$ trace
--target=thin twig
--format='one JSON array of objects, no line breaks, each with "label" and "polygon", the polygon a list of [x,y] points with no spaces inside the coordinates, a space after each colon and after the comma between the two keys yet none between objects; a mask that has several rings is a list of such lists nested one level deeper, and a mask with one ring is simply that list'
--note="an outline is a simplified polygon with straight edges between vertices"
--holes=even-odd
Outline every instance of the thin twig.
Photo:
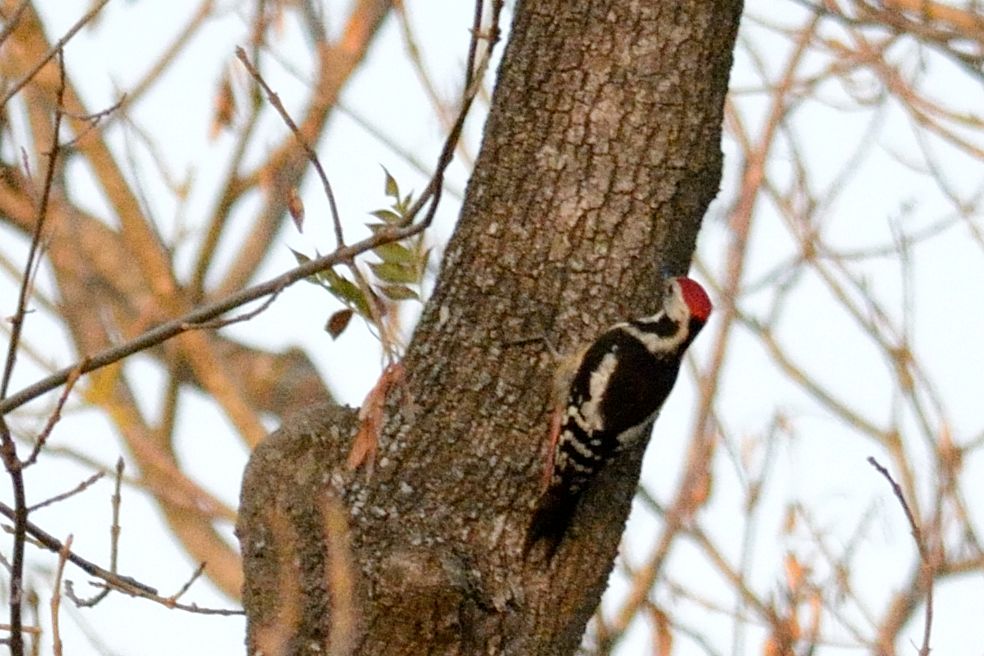
[{"label": "thin twig", "polygon": [[121,487],[123,475],[125,468],[125,463],[122,457],[119,457],[116,464],[114,482],[114,492],[111,498],[112,513],[111,540],[110,568],[113,573],[117,573],[118,557],[118,545],[121,529],[119,521],[121,501]]},{"label": "thin twig", "polygon": [[4,27],[0,32],[0,45],[2,45],[18,25],[23,12],[27,9],[30,4],[30,0],[22,0],[18,6],[5,21]]},{"label": "thin twig", "polygon": [[22,464],[22,468],[26,468],[33,465],[36,461],[47,440],[58,421],[61,419],[61,413],[76,383],[81,375],[81,369],[76,367],[70,375],[60,396],[53,411],[49,415],[44,427],[38,435],[29,457]]},{"label": "thin twig", "polygon": [[10,99],[37,75],[38,71],[54,57],[60,54],[63,48],[79,30],[95,17],[110,0],[99,0],[96,4],[84,15],[58,40],[32,69],[20,80],[11,87],[0,101],[0,107],[4,107]]},{"label": "thin twig", "polygon": [[65,563],[67,562],[73,539],[71,533],[66,539],[62,549],[59,553],[58,564],[55,577],[52,596],[50,603],[52,632],[53,636],[53,653],[57,656],[62,656],[62,643],[60,633],[60,619],[59,614],[61,598],[61,590]]},{"label": "thin twig", "polygon": [[[36,626],[22,626],[22,632],[33,636],[37,636],[41,635],[41,631],[40,627]],[[10,624],[0,623],[0,631],[10,631]],[[0,639],[0,644],[5,644],[9,641],[6,639]]]},{"label": "thin twig", "polygon": [[64,112],[71,118],[88,124],[85,128],[81,130],[70,140],[63,145],[66,147],[73,147],[92,131],[98,128],[103,119],[110,116],[124,105],[128,99],[127,94],[123,94],[115,103],[99,111],[84,116],[75,114],[68,112]]},{"label": "thin twig", "polygon": [[52,497],[29,507],[28,510],[29,513],[54,504],[80,493],[88,488],[103,477],[106,472],[99,471],[83,481],[70,490]]},{"label": "thin twig", "polygon": [[[21,281],[16,310],[12,318],[12,328],[0,386],[0,400],[5,399],[16,362],[19,343],[27,313],[27,303],[38,267],[40,246],[58,157],[60,150],[59,135],[63,114],[62,110],[66,85],[63,53],[58,49],[59,77],[52,134],[52,144],[47,156],[47,166],[33,234]],[[23,656],[22,612],[24,551],[26,538],[27,510],[23,474],[24,463],[19,459],[16,446],[5,420],[0,413],[0,453],[5,468],[10,476],[14,500],[14,530],[9,603],[10,613],[10,632],[9,643],[12,656]]]},{"label": "thin twig", "polygon": [[217,319],[195,323],[188,323],[183,327],[187,330],[215,330],[233,324],[250,320],[265,311],[278,297],[282,289],[272,292],[270,295],[260,306],[255,309],[235,316],[227,319]]},{"label": "thin twig", "polygon": [[0,386],[0,399],[6,398],[17,357],[18,346],[27,312],[27,305],[38,263],[44,225],[47,217],[47,210],[60,147],[58,139],[63,114],[61,110],[65,86],[63,59],[59,58],[61,65],[61,82],[57,95],[53,130],[52,145],[47,157],[48,163],[33,233],[23,273],[15,312],[9,320],[11,324],[11,333]]},{"label": "thin twig", "polygon": [[[169,609],[181,610],[186,612],[204,615],[229,616],[242,616],[246,614],[242,609],[236,608],[231,609],[202,607],[194,603],[187,604],[175,603],[169,598],[130,589],[124,589],[113,583],[104,579],[103,581],[95,581],[90,584],[95,587],[120,591],[135,597],[155,602]],[[74,601],[78,599],[74,592],[71,581],[66,581],[66,595]]]},{"label": "thin twig", "polygon": [[236,47],[236,55],[253,78],[263,89],[270,103],[274,107],[293,134],[305,152],[315,169],[320,179],[328,201],[334,227],[337,246],[344,246],[344,237],[339,213],[331,185],[316,153],[307,142],[275,92],[270,87],[258,71],[250,62],[243,47]]},{"label": "thin twig", "polygon": [[929,656],[933,614],[933,585],[934,575],[933,568],[923,534],[909,506],[901,488],[885,467],[880,464],[874,457],[868,457],[867,461],[873,467],[888,481],[895,495],[903,509],[910,526],[912,535],[916,544],[922,564],[923,574],[926,586],[926,610],[924,622],[923,642],[919,652],[920,656]]},{"label": "thin twig", "polygon": [[187,592],[197,579],[198,580],[205,571],[206,563],[202,561],[189,578],[179,589],[179,590],[169,597],[167,599],[176,606],[177,604],[177,600]]},{"label": "thin twig", "polygon": [[[167,607],[200,614],[209,615],[235,616],[244,614],[241,609],[221,609],[200,607],[196,604],[178,604],[165,597],[160,596],[156,589],[131,577],[114,573],[68,550],[67,560],[88,574],[102,580],[91,584],[98,587],[109,588],[132,596],[149,600]],[[38,526],[29,521],[26,524],[27,533],[43,547],[54,553],[61,553],[65,547],[62,542]],[[15,514],[12,508],[0,501],[0,514],[13,520]],[[65,594],[75,602],[79,600],[72,590],[71,581],[65,581]]]},{"label": "thin twig", "polygon": [[[119,513],[121,501],[121,487],[122,477],[125,465],[122,456],[116,462],[114,492],[111,498],[112,514],[111,535],[110,572],[117,575],[118,551],[118,543],[121,530],[119,523]],[[103,600],[110,592],[110,588],[105,588],[89,599],[80,599],[73,596],[73,600],[78,607],[93,607]]]},{"label": "thin twig", "polygon": [[[103,580],[120,590],[136,596],[153,595],[157,593],[156,589],[131,577],[115,574],[73,553],[69,553],[68,560],[87,573]],[[26,532],[43,547],[55,553],[59,553],[65,547],[59,540],[29,520],[26,523]],[[14,520],[16,514],[13,508],[0,501],[0,513],[10,519]]]},{"label": "thin twig", "polygon": [[[434,174],[429,183],[415,203],[411,206],[405,215],[404,221],[408,224],[413,221],[421,209],[430,201],[430,205],[424,219],[420,222],[425,226],[429,226],[434,217],[442,195],[444,175],[453,158],[455,148],[471,105],[480,87],[480,83],[489,64],[492,51],[500,36],[499,29],[499,19],[503,6],[502,0],[492,0],[492,19],[486,35],[481,32],[482,16],[484,12],[484,0],[477,0],[473,20],[472,33],[466,65],[466,77],[461,104],[457,117],[446,139],[438,159]],[[489,44],[481,61],[476,65],[478,42],[485,37]]]},{"label": "thin twig", "polygon": [[246,189],[247,185],[241,184],[238,173],[250,143],[250,138],[258,123],[262,101],[258,93],[250,94],[249,112],[235,140],[235,145],[228,159],[226,179],[221,183],[222,194],[216,201],[210,217],[206,222],[203,239],[195,257],[195,264],[187,288],[194,299],[202,298],[205,277],[219,243],[223,230],[229,219],[230,211],[239,195]]},{"label": "thin twig", "polygon": [[65,383],[77,368],[83,375],[114,363],[128,356],[160,344],[179,334],[197,329],[201,325],[231,310],[258,299],[277,293],[295,283],[383,244],[403,239],[419,233],[426,227],[420,223],[403,227],[381,230],[368,238],[352,245],[340,248],[329,254],[311,260],[267,281],[199,307],[178,318],[166,322],[125,343],[110,348],[46,377],[0,401],[0,415],[4,415],[47,392]]}]

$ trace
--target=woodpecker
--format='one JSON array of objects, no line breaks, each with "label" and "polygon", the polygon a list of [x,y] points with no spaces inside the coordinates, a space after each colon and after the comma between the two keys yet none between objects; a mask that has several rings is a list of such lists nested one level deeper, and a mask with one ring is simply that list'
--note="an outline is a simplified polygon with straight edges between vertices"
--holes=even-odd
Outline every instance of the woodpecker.
[{"label": "woodpecker", "polygon": [[704,289],[688,277],[674,277],[666,282],[661,308],[653,315],[618,323],[605,330],[596,340],[560,366],[555,381],[549,453],[544,473],[544,489],[535,507],[524,545],[524,558],[539,541],[545,541],[547,560],[551,559],[564,536],[582,495],[599,471],[622,450],[637,441],[656,418],[675,382],[684,353],[705,324],[713,307]]}]

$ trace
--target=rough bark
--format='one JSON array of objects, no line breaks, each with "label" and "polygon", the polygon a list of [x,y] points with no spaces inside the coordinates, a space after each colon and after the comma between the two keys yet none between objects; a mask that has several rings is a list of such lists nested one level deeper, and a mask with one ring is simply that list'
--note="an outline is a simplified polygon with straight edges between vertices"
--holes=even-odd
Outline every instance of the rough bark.
[{"label": "rough bark", "polygon": [[[542,342],[517,341],[543,334],[561,351],[572,351],[613,321],[653,310],[663,272],[685,273],[705,209],[719,189],[722,112],[741,0],[660,2],[541,0],[518,3],[482,146],[456,231],[447,247],[439,279],[404,360],[406,379],[388,398],[388,414],[372,476],[346,471],[345,460],[357,421],[352,411],[326,406],[284,426],[257,449],[244,481],[239,531],[246,571],[245,599],[251,652],[287,646],[287,653],[346,653],[351,642],[358,654],[573,654],[605,587],[637,481],[641,452],[629,453],[608,469],[583,502],[572,530],[549,567],[534,556],[524,563],[519,554],[531,506],[539,490],[551,379],[555,365]],[[355,584],[352,615],[334,578],[344,563],[329,534],[326,508],[344,508]]]}]

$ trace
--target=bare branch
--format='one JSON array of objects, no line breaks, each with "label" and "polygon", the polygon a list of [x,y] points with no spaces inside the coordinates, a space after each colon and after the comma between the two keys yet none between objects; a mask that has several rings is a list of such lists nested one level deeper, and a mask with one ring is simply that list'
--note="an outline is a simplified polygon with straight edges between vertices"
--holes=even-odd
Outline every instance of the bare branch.
[{"label": "bare branch", "polygon": [[922,645],[919,652],[920,656],[929,656],[933,614],[933,584],[935,567],[931,559],[921,530],[900,487],[895,481],[887,469],[880,464],[873,456],[866,459],[889,483],[906,516],[923,565],[922,570],[926,588],[926,607]]},{"label": "bare branch", "polygon": [[62,548],[59,553],[58,564],[53,589],[52,597],[50,603],[53,640],[53,653],[57,656],[62,656],[62,643],[60,633],[60,606],[62,581],[65,564],[71,551],[73,536],[69,535],[66,539]]},{"label": "bare branch", "polygon": [[[428,185],[405,215],[405,221],[409,224],[429,201],[431,203],[421,224],[429,226],[434,217],[441,198],[445,171],[452,161],[456,145],[473,101],[480,88],[480,83],[489,64],[492,50],[500,37],[499,28],[499,19],[503,6],[503,0],[492,0],[492,13],[491,26],[486,35],[481,28],[484,9],[484,0],[477,0],[475,7],[471,38],[466,65],[466,77],[461,104],[457,117],[445,141],[432,177]],[[478,44],[481,39],[488,41],[488,47],[483,57],[477,61]]]},{"label": "bare branch", "polygon": [[[35,226],[21,282],[17,305],[12,321],[12,329],[0,387],[0,401],[5,399],[15,364],[19,342],[27,312],[27,303],[39,262],[38,257],[45,221],[48,215],[48,204],[60,149],[59,139],[65,88],[65,71],[63,55],[59,48],[58,52],[59,76],[51,146],[47,156],[47,165],[41,199],[38,208]],[[24,555],[28,511],[23,476],[24,463],[19,458],[16,446],[3,415],[0,413],[0,455],[11,480],[14,500],[14,541],[11,565],[10,600],[10,634],[9,643],[12,656],[23,656],[22,618]],[[45,435],[38,437],[36,450],[43,446]],[[59,414],[62,405],[58,405],[54,414]],[[32,462],[36,456],[35,452],[28,461]],[[53,427],[55,418],[48,423]]]},{"label": "bare branch", "polygon": [[194,583],[194,582],[198,580],[204,572],[207,564],[203,562],[198,566],[189,578],[174,594],[167,598],[169,602],[170,602],[176,606],[177,600],[187,592]]},{"label": "bare branch", "polygon": [[270,103],[276,110],[295,137],[315,169],[321,181],[324,192],[328,201],[333,223],[337,245],[344,246],[344,239],[342,226],[334,194],[330,183],[317,155],[305,139],[275,92],[269,86],[256,68],[250,62],[243,48],[237,46],[236,53],[237,57],[253,78],[263,89]]},{"label": "bare branch", "polygon": [[107,349],[41,380],[0,401],[0,414],[5,414],[67,382],[77,368],[83,375],[102,368],[128,356],[164,342],[179,334],[197,329],[199,325],[212,320],[231,310],[261,298],[277,294],[288,286],[326,269],[349,260],[359,254],[381,245],[415,235],[427,227],[422,224],[414,224],[405,227],[382,230],[366,239],[305,263],[267,281],[198,308],[180,317],[164,323],[121,345]]},{"label": "bare branch", "polygon": [[[50,60],[61,52],[64,47],[76,33],[96,16],[110,0],[97,0],[90,10],[77,21],[49,50],[23,78],[8,89],[6,93],[0,101],[0,107],[6,106],[7,102],[23,88]],[[18,17],[20,13],[20,7],[17,12]]]},{"label": "bare branch", "polygon": [[32,512],[57,503],[80,493],[92,486],[96,482],[105,476],[105,471],[99,471],[81,482],[72,489],[60,494],[56,495],[29,507],[27,512]]},{"label": "bare branch", "polygon": [[[152,595],[156,593],[156,589],[127,576],[116,574],[70,552],[68,560],[87,573],[103,580],[113,585],[115,589],[135,595],[140,594]],[[25,527],[26,533],[51,552],[60,553],[64,546],[60,541],[30,521],[25,521]],[[4,503],[0,503],[0,513],[12,520],[16,517],[15,511]]]}]

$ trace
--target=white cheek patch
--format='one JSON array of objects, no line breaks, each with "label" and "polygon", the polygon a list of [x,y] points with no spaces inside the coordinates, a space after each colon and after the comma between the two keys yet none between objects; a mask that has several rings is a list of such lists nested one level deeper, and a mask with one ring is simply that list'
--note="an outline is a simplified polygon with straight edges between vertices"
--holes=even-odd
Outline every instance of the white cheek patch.
[{"label": "white cheek patch", "polygon": [[686,322],[690,314],[690,310],[683,297],[682,291],[678,283],[674,282],[672,285],[672,294],[668,294],[664,300],[663,309],[667,316],[679,323]]}]

